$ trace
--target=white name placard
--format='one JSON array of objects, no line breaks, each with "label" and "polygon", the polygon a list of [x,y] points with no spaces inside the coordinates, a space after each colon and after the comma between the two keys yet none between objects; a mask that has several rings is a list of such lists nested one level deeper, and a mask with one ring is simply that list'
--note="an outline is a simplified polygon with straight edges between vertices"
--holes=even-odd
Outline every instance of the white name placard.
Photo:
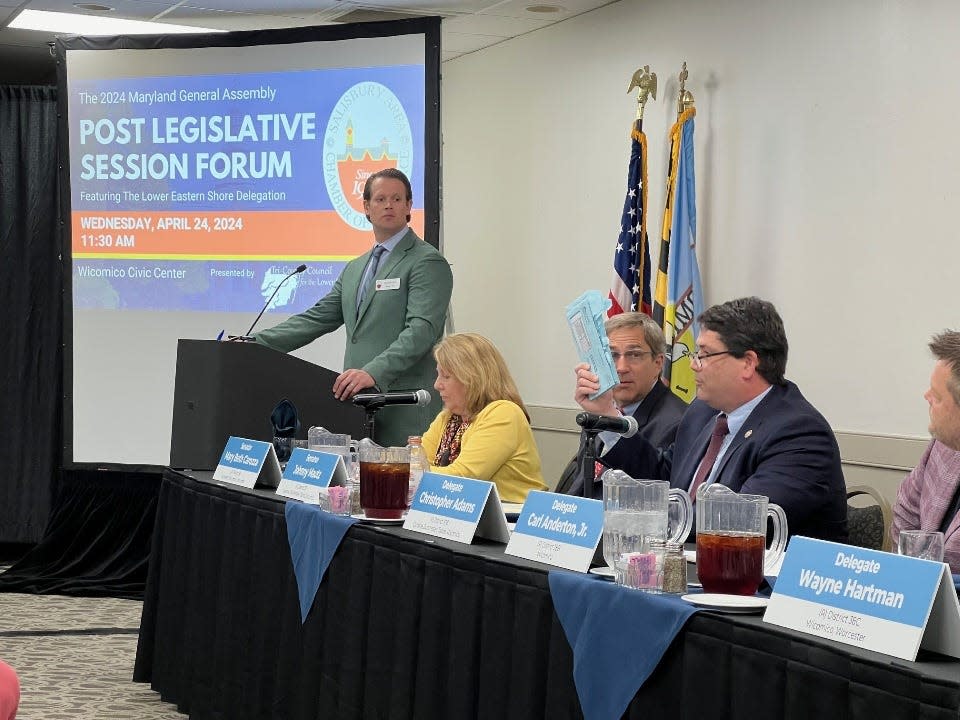
[{"label": "white name placard", "polygon": [[810,634],[912,661],[920,646],[960,658],[960,607],[947,564],[802,537],[793,537],[764,617],[764,621]]},{"label": "white name placard", "polygon": [[429,472],[423,475],[403,526],[406,529],[463,543],[470,544],[475,536],[482,537],[505,543],[510,538],[496,486],[491,482]]},{"label": "white name placard", "polygon": [[276,491],[278,495],[295,499],[312,504],[320,504],[321,490],[332,485],[345,485],[347,481],[346,469],[341,455],[302,448],[294,448],[288,461]]},{"label": "white name placard", "polygon": [[531,491],[518,518],[514,531],[505,552],[523,558],[582,572],[587,571],[601,537],[603,528],[603,506],[602,501],[540,491]]},{"label": "white name placard", "polygon": [[230,436],[213,475],[214,480],[253,489],[257,485],[273,488],[277,487],[280,480],[280,467],[272,443]]}]

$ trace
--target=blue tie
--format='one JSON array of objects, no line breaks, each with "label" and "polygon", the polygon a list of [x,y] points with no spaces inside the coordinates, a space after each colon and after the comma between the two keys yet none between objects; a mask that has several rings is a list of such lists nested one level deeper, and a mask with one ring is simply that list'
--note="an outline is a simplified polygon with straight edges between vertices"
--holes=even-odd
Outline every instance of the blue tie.
[{"label": "blue tie", "polygon": [[358,311],[371,287],[375,278],[382,255],[386,252],[386,248],[378,243],[372,252],[371,258],[366,271],[360,291],[357,298],[357,309]]}]

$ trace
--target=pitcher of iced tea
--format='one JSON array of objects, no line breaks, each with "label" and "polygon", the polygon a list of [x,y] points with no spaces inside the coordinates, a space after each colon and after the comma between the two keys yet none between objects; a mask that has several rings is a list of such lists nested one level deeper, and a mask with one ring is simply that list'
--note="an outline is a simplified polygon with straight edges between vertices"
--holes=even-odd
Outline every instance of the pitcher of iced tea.
[{"label": "pitcher of iced tea", "polygon": [[408,506],[410,464],[408,447],[382,447],[367,438],[360,441],[358,450],[360,469],[360,505],[366,517],[373,519],[400,519]]},{"label": "pitcher of iced tea", "polygon": [[[763,579],[765,568],[773,567],[781,559],[787,540],[787,523],[785,514],[781,507],[768,501],[767,496],[739,494],[720,484],[715,483],[699,487],[696,500],[697,534],[696,564],[698,576],[705,592],[744,595],[752,595],[756,593]],[[765,553],[768,517],[772,520],[773,536],[770,548]]]}]

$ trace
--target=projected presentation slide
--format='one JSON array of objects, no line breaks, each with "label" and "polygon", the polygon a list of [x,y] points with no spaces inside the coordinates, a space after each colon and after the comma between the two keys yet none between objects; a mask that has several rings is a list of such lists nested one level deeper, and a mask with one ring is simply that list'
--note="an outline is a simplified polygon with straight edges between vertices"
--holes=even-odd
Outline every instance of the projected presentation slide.
[{"label": "projected presentation slide", "polygon": [[[165,466],[169,460],[178,343],[182,339],[214,340],[269,327],[312,306],[330,291],[347,262],[371,249],[375,239],[363,212],[362,191],[367,177],[384,168],[398,168],[410,177],[413,193],[412,228],[422,237],[437,242],[439,186],[439,18],[191,36],[59,39],[60,134],[67,139],[60,178],[64,220],[65,279],[72,303],[65,325],[65,456],[66,462]],[[338,372],[343,367],[344,331],[337,330],[295,351],[298,357]],[[302,263],[307,270],[279,283]],[[303,392],[332,392],[331,388],[305,388]],[[259,312],[279,287],[262,318]]]},{"label": "projected presentation slide", "polygon": [[363,213],[362,192],[365,179],[378,170],[395,166],[407,174],[414,184],[413,228],[423,235],[424,68],[422,64],[381,67],[337,67],[260,72],[85,78],[68,83],[74,308],[257,313],[283,277],[305,262],[307,271],[285,283],[268,310],[295,314],[313,304],[330,289],[347,261],[372,247],[371,229]]}]

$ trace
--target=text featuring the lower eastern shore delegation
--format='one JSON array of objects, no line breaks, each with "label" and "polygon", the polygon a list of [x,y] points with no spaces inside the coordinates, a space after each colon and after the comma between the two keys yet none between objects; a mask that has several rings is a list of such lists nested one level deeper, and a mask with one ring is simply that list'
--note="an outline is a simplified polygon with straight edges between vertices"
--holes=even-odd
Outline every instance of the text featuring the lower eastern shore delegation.
[{"label": "text featuring the lower eastern shore delegation", "polygon": [[[841,579],[824,576],[811,569],[800,569],[799,586],[811,590],[817,596],[824,594],[840,596],[872,604],[895,608],[902,608],[905,600],[903,593],[891,591],[871,583],[862,582],[856,578]],[[852,553],[848,554],[841,551],[837,555],[834,565],[852,570],[857,576],[863,573],[880,573],[881,565],[877,560],[865,560],[858,558]]]},{"label": "text featuring the lower eastern shore delegation", "polygon": [[[97,146],[125,150],[121,152],[83,153],[80,158],[80,179],[87,180],[163,180],[197,178],[233,179],[293,177],[292,155],[290,150],[247,150],[255,143],[275,143],[317,140],[316,114],[312,112],[247,114],[242,116],[214,115],[81,119],[79,125],[79,144],[83,147]],[[197,144],[243,144],[244,150],[208,152],[157,152],[157,146],[188,146]],[[139,146],[146,146],[151,152],[126,152]]]}]

